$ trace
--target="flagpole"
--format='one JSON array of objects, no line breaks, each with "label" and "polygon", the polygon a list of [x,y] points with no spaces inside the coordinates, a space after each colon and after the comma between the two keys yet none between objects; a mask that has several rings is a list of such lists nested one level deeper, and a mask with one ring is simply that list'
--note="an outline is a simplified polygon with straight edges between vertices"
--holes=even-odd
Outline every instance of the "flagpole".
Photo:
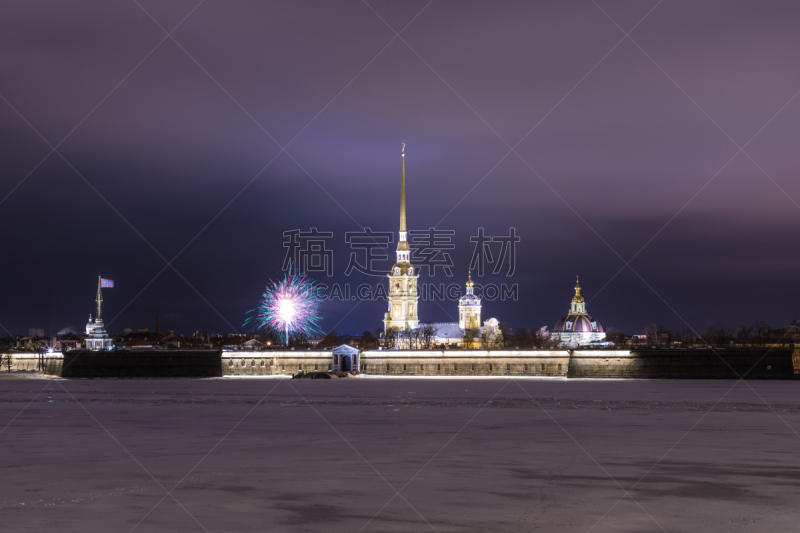
[{"label": "flagpole", "polygon": [[101,306],[102,302],[101,283],[101,276],[98,276],[98,284],[97,295],[96,300],[98,308],[97,311],[97,320],[101,320]]}]

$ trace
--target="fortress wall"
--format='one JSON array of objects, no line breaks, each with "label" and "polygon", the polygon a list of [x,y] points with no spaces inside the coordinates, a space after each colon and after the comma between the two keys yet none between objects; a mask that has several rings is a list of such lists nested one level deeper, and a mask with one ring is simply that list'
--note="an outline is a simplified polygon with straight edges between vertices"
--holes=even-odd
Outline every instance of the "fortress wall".
[{"label": "fortress wall", "polygon": [[300,350],[294,351],[273,351],[255,351],[223,352],[221,364],[223,375],[249,376],[288,375],[296,374],[301,370],[308,372],[318,371],[325,372],[331,370],[333,356],[331,351],[304,351]]},{"label": "fortress wall", "polygon": [[69,378],[136,378],[221,377],[220,350],[118,350],[110,352],[100,351],[77,350],[64,353],[62,377]]},{"label": "fortress wall", "polygon": [[[45,374],[51,375],[60,376],[61,372],[63,357],[61,353],[44,354],[41,359],[39,354],[29,353],[16,353],[10,354],[12,358],[11,370],[41,371]],[[8,370],[8,366],[5,363],[0,369],[0,372]]]},{"label": "fortress wall", "polygon": [[[743,375],[756,365],[746,376],[750,379],[792,379],[800,376],[800,349],[780,348],[730,348],[716,350],[720,357],[709,349],[603,350],[529,350],[377,350],[362,352],[359,371],[373,375],[444,376],[557,376],[573,378],[705,379],[736,379],[736,375],[725,363],[729,364],[737,374]],[[223,352],[220,357],[219,351],[149,351],[85,352],[67,368],[67,377],[202,377],[214,375],[294,375],[298,370],[328,372],[333,359],[331,351],[303,351]],[[38,354],[13,354],[12,370],[36,371],[44,364],[43,374],[62,375],[63,357],[60,353],[46,354],[41,360]],[[70,370],[74,364],[81,375],[77,376]],[[98,368],[90,369],[84,367],[96,364]],[[79,352],[68,352],[68,358]]]},{"label": "fortress wall", "polygon": [[[796,370],[793,364],[793,350],[788,348],[717,348],[713,349],[667,349],[633,350],[627,357],[598,350],[575,350],[570,360],[568,378],[627,378],[650,379],[737,379],[737,374],[748,379],[793,379],[796,373],[800,373],[800,366]],[[798,358],[800,363],[800,352]]]},{"label": "fortress wall", "polygon": [[374,350],[362,353],[361,372],[372,375],[443,376],[538,376],[567,377],[569,365],[569,352],[565,350],[539,351],[499,350],[486,351],[482,350]]}]

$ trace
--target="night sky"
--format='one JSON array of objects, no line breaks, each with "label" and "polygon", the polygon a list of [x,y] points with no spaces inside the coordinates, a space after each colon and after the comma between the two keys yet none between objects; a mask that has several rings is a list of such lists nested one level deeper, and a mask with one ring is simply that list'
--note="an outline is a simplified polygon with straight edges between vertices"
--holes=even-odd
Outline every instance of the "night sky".
[{"label": "night sky", "polygon": [[[405,140],[409,229],[454,229],[453,278],[423,275],[420,282],[464,283],[479,226],[489,235],[519,234],[514,275],[485,275],[479,283],[518,283],[519,301],[484,301],[482,318],[495,317],[515,327],[551,326],[567,312],[577,274],[591,314],[604,325],[635,334],[654,319],[676,329],[683,319],[700,332],[717,323],[736,325],[762,319],[776,328],[798,318],[800,251],[800,5],[796,2],[665,1],[487,2],[442,1],[362,2],[81,1],[0,3],[0,217],[3,283],[0,323],[13,334],[27,334],[28,328],[81,330],[93,308],[98,273],[115,280],[117,287],[104,292],[109,331],[152,326],[159,315],[162,330],[225,332],[240,329],[268,280],[282,275],[284,230],[332,231],[333,279],[318,271],[310,275],[322,283],[383,283],[392,260],[383,261],[381,276],[343,275],[352,249],[344,242],[347,231],[398,231],[400,143]],[[324,328],[352,334],[380,326],[385,302],[326,302],[321,308]],[[422,321],[454,321],[456,303],[420,302]]]}]

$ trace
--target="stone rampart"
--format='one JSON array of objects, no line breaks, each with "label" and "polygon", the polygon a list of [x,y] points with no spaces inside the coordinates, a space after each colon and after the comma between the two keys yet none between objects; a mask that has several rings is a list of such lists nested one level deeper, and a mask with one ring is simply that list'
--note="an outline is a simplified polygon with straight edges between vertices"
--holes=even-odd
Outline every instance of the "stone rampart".
[{"label": "stone rampart", "polygon": [[64,353],[62,377],[69,378],[184,378],[221,377],[221,350],[132,350],[98,351],[76,350]]},{"label": "stone rampart", "polygon": [[565,350],[438,350],[374,350],[362,352],[361,372],[372,375],[441,376],[540,376],[567,377],[570,354]]},{"label": "stone rampart", "polygon": [[615,354],[601,350],[575,350],[570,359],[568,378],[627,378],[650,379],[737,379],[737,376],[744,376],[748,379],[793,379],[796,373],[790,348],[729,348],[701,349],[666,349],[632,350],[626,355],[621,351]]},{"label": "stone rampart", "polygon": [[[12,359],[11,370],[37,371],[49,375],[60,376],[61,372],[63,357],[61,353],[45,353],[41,354],[33,353],[14,353],[10,354],[3,354],[3,356],[10,355]],[[0,372],[7,370],[8,366],[4,363],[0,369]]]},{"label": "stone rampart", "polygon": [[317,350],[288,350],[282,351],[271,350],[267,351],[245,351],[223,352],[221,363],[222,375],[248,376],[293,375],[300,371],[309,372],[317,371],[324,372],[330,371],[332,367],[333,355],[331,351]]},{"label": "stone rampart", "polygon": [[[736,379],[737,374],[748,379],[787,379],[800,378],[800,348],[750,348],[611,350],[374,350],[362,352],[358,371],[372,375],[440,376],[544,376],[578,378],[674,379]],[[326,350],[283,350],[227,352],[179,350],[148,350],[150,351],[67,352],[66,360],[68,365],[65,377],[203,377],[224,375],[243,376],[290,376],[299,372],[328,372],[332,369],[333,353]],[[12,370],[38,371],[52,375],[62,375],[62,353],[48,354],[18,353],[13,355]]]}]

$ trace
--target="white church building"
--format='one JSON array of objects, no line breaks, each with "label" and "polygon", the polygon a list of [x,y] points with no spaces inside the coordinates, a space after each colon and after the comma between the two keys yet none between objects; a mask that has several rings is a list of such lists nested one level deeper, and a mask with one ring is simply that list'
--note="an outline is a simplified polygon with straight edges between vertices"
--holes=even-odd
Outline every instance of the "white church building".
[{"label": "white church building", "polygon": [[86,337],[85,339],[86,349],[96,351],[112,349],[113,345],[113,340],[108,334],[105,329],[102,317],[102,304],[103,300],[101,286],[101,278],[98,278],[98,284],[96,300],[97,306],[97,315],[93,322],[90,314],[85,331]]},{"label": "white church building", "polygon": [[[388,309],[383,318],[385,332],[391,328],[401,331],[417,328],[427,324],[420,324],[418,312],[418,272],[410,261],[406,215],[405,182],[405,143],[401,155],[401,185],[399,237],[397,247],[397,261],[392,267],[389,274]],[[486,332],[494,342],[502,338],[499,328],[499,322],[493,318],[487,319],[481,327],[481,298],[474,294],[474,283],[469,275],[466,287],[466,293],[459,299],[459,322],[430,323],[434,329],[433,344],[449,346],[480,345],[482,337]]]},{"label": "white church building", "polygon": [[557,322],[552,332],[553,337],[560,339],[561,343],[570,347],[574,347],[602,341],[607,337],[601,324],[586,312],[586,304],[584,299],[580,292],[581,288],[579,283],[576,279],[575,294],[571,302],[569,313]]}]

